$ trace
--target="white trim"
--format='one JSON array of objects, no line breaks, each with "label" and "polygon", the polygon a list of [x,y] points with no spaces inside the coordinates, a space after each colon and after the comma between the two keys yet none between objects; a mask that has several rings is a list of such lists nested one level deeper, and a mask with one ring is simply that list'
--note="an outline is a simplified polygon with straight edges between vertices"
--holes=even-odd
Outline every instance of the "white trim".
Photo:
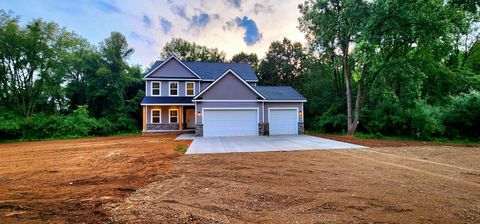
[{"label": "white trim", "polygon": [[171,121],[171,117],[175,117],[173,116],[171,116],[170,112],[173,111],[177,111],[177,117],[176,115],[177,121],[177,122],[172,122],[174,123],[177,124],[175,123],[180,123],[179,120],[179,110],[177,109],[169,109],[168,111],[169,121],[168,119],[169,123],[172,123]]},{"label": "white trim", "polygon": [[[169,81],[168,84],[168,96],[179,96],[179,90],[180,92],[179,87],[179,82],[177,81]],[[177,89],[176,87],[177,93],[176,95],[171,95],[171,83],[176,83],[177,85]]]},{"label": "white trim", "polygon": [[145,80],[145,93],[147,97],[148,95],[148,81]]},{"label": "white trim", "polygon": [[175,103],[142,103],[141,105],[158,106],[192,106],[195,104],[193,103],[187,103],[183,104]]},{"label": "white trim", "polygon": [[265,102],[307,102],[307,100],[268,100]]},{"label": "white trim", "polygon": [[213,107],[210,107],[206,108],[202,108],[202,125],[204,125],[205,121],[204,123],[205,114],[205,110],[256,110],[257,114],[256,116],[256,120],[257,126],[256,124],[257,130],[256,132],[258,137],[259,133],[258,135],[259,129],[258,128],[259,120],[259,108],[257,107],[225,107],[217,108]]},{"label": "white trim", "polygon": [[270,125],[270,117],[271,119],[270,112],[272,110],[296,110],[296,120],[298,124],[299,122],[299,116],[298,111],[299,111],[298,107],[271,107],[273,108],[268,108],[268,122]]},{"label": "white trim", "polygon": [[301,109],[302,114],[301,117],[302,123],[304,123],[304,116],[305,112],[304,111],[304,106],[302,102]]},{"label": "white trim", "polygon": [[[150,96],[159,96],[163,95],[161,93],[161,81],[151,81],[150,84]],[[159,88],[157,89],[159,89],[159,93],[158,95],[154,95],[153,92],[153,83],[157,83],[159,84]]]},{"label": "white trim", "polygon": [[195,125],[197,125],[197,105],[196,101],[194,105],[195,107],[194,106],[195,111]]},{"label": "white trim", "polygon": [[178,78],[143,78],[143,80],[151,80],[166,81],[164,80],[168,81],[171,80],[188,81],[201,81],[201,79],[191,78],[193,79],[187,78],[189,79],[185,78],[180,78],[180,77]]},{"label": "white trim", "polygon": [[262,102],[262,123],[265,123],[264,117],[265,113],[265,109],[264,111],[265,107],[265,102]]},{"label": "white trim", "polygon": [[192,100],[192,102],[264,102],[264,100]]},{"label": "white trim", "polygon": [[[150,113],[151,123],[152,124],[161,124],[162,122],[161,109],[151,109]],[[153,120],[154,116],[153,118],[153,111],[159,111],[159,123],[154,123]]]},{"label": "white trim", "polygon": [[165,64],[172,59],[172,58],[176,60],[186,68],[193,74],[200,79],[202,78],[187,66],[180,60],[175,56],[173,55],[168,58],[168,59],[164,61],[158,66],[142,78],[147,78],[149,75],[153,73]]},{"label": "white trim", "polygon": [[211,87],[214,85],[220,80],[228,74],[231,73],[236,77],[249,88],[253,91],[259,96],[266,100],[266,98],[262,95],[249,84],[242,78],[231,69],[228,69],[227,71],[218,78],[212,83],[208,86],[195,97],[193,98],[195,99],[202,95],[204,93]]},{"label": "white trim", "polygon": [[[189,81],[191,82],[185,82],[185,96],[195,96],[195,88],[196,84],[197,83],[193,82]],[[189,95],[187,94],[188,92],[188,87],[187,89],[188,83],[193,83],[193,95]]]}]

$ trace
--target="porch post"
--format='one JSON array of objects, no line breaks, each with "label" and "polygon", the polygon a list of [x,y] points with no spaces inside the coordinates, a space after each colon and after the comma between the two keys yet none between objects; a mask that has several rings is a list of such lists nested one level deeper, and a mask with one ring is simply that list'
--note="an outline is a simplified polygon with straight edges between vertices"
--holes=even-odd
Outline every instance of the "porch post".
[{"label": "porch post", "polygon": [[147,123],[146,116],[147,108],[145,107],[148,107],[144,105],[143,108],[143,127],[142,131],[146,131],[146,121]]},{"label": "porch post", "polygon": [[183,130],[183,106],[179,106],[179,114],[178,118],[179,122],[179,130]]}]

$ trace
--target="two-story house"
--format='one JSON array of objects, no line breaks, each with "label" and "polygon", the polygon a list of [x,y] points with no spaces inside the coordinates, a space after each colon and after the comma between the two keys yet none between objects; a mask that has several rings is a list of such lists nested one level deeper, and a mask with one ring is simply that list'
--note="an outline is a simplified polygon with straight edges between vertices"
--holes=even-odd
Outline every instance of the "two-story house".
[{"label": "two-story house", "polygon": [[258,79],[251,66],[243,63],[183,62],[173,56],[164,61],[156,61],[144,77],[145,85],[145,96],[141,103],[143,110],[143,133],[195,130],[195,136],[237,136],[260,135],[303,134],[303,104],[307,100],[290,86],[257,86]]}]

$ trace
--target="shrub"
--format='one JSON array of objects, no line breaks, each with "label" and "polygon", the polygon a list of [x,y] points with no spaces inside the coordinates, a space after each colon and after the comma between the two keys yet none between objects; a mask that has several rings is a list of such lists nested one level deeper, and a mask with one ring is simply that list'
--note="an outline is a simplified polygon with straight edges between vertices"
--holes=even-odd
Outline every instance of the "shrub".
[{"label": "shrub", "polygon": [[480,141],[480,91],[473,90],[468,93],[463,94],[456,96],[450,97],[450,102],[448,106],[447,106],[443,115],[443,121],[448,131],[446,133],[447,137],[456,138],[466,137],[476,141]]}]

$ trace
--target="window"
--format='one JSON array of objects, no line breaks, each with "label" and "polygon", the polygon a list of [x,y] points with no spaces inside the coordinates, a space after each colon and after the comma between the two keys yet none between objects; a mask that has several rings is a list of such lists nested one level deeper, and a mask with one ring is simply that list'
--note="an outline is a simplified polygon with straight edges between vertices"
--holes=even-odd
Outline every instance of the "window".
[{"label": "window", "polygon": [[186,94],[184,95],[189,96],[194,96],[195,82],[186,82],[185,84]]},{"label": "window", "polygon": [[169,123],[178,123],[178,109],[170,109],[169,112]]},{"label": "window", "polygon": [[152,109],[151,119],[151,123],[156,124],[160,124],[161,122],[161,110],[159,109]]},{"label": "window", "polygon": [[178,82],[170,82],[169,85],[169,95],[172,96],[178,96]]},{"label": "window", "polygon": [[154,81],[153,83],[152,81],[151,91],[151,95],[154,96],[160,96],[161,87],[160,82],[156,81]]}]

